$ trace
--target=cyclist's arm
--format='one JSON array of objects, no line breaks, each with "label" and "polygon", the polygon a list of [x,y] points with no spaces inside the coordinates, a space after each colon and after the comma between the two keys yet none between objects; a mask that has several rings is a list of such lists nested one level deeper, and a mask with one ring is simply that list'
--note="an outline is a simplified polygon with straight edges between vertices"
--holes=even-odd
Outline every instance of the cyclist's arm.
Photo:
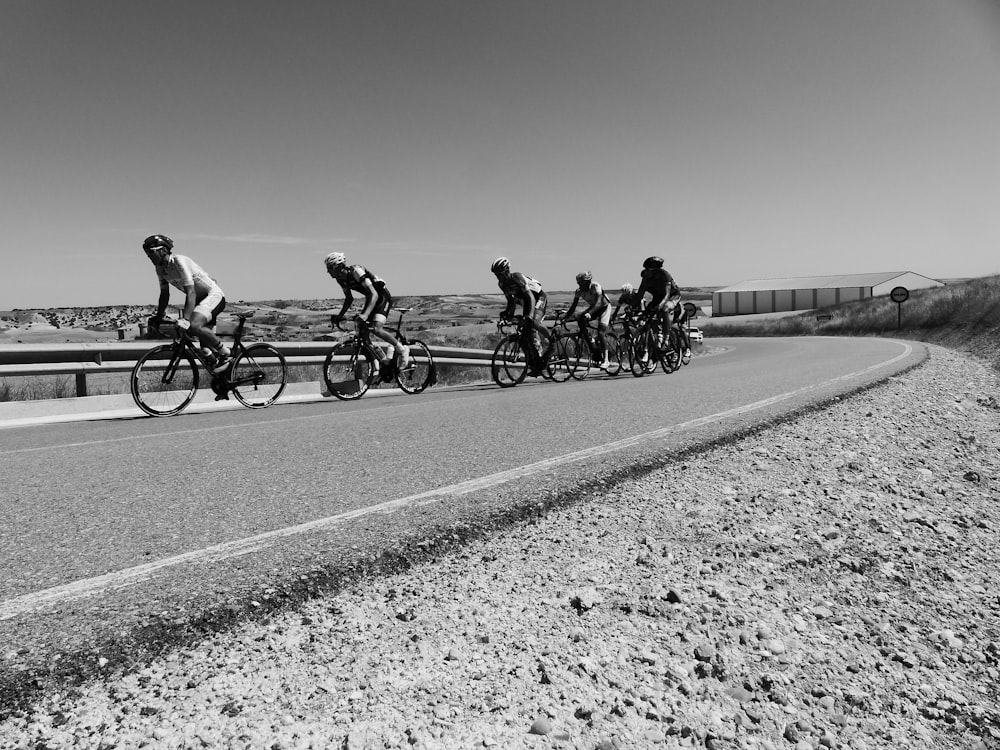
[{"label": "cyclist's arm", "polygon": [[169,296],[170,292],[169,285],[163,278],[160,278],[160,289],[157,306],[157,310],[154,317],[162,320],[166,310],[167,305],[169,301]]},{"label": "cyclist's arm", "polygon": [[364,308],[360,314],[363,319],[368,320],[375,308],[379,296],[370,279],[366,277],[362,279],[363,293],[365,296],[365,303]]},{"label": "cyclist's arm", "polygon": [[197,303],[197,299],[195,287],[191,284],[184,287],[185,297],[184,309],[182,319],[190,321]]},{"label": "cyclist's arm", "polygon": [[343,319],[344,316],[353,303],[353,295],[350,289],[343,285],[341,285],[342,291],[343,289],[344,299],[341,309],[334,318],[338,319]]},{"label": "cyclist's arm", "polygon": [[579,294],[578,292],[574,294],[572,302],[564,315],[565,319],[569,319],[573,317],[576,308],[578,303],[579,298]]}]

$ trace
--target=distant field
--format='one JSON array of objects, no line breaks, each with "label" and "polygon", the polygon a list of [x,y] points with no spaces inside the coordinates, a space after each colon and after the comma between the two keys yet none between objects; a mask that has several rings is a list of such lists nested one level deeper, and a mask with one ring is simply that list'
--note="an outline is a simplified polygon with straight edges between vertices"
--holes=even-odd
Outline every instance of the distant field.
[{"label": "distant field", "polygon": [[[91,308],[64,308],[0,311],[0,326],[14,326],[7,330],[0,329],[0,343],[50,344],[65,343],[113,342],[119,340],[118,329],[124,329],[124,338],[131,340],[139,337],[139,328],[154,311],[153,306],[118,306]],[[342,298],[312,300],[269,300],[249,302],[241,301],[231,303],[220,317],[219,330],[224,335],[231,332],[234,325],[233,313],[250,310],[256,314],[247,323],[246,333],[249,339],[283,340],[314,340],[331,332],[330,315],[340,309]],[[432,331],[444,337],[446,329],[455,329],[454,334],[478,334],[490,330],[506,304],[499,291],[494,294],[473,294],[402,296],[395,300],[396,308],[411,308],[404,318],[408,331]],[[573,297],[573,291],[548,291],[550,315],[569,306]],[[700,307],[711,304],[711,288],[684,288],[684,298]],[[607,292],[616,304],[620,289]],[[392,323],[399,317],[391,315]],[[176,306],[170,312],[176,314]]]}]

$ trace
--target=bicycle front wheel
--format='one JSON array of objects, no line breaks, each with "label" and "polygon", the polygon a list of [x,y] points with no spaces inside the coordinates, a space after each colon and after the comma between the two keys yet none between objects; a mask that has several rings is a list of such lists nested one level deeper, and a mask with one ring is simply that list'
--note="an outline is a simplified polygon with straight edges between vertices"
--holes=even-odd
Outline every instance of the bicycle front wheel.
[{"label": "bicycle front wheel", "polygon": [[279,398],[285,387],[287,380],[287,369],[284,357],[279,351],[270,345],[262,343],[249,346],[236,356],[229,375],[232,390],[238,401],[248,408],[264,408],[272,404]]},{"label": "bicycle front wheel", "polygon": [[567,338],[568,343],[567,352],[570,363],[570,371],[573,378],[581,381],[587,377],[593,363],[590,348],[588,343],[580,334],[575,334]]},{"label": "bicycle front wheel", "polygon": [[173,344],[167,344],[152,348],[137,361],[130,378],[130,387],[133,398],[141,410],[152,416],[171,416],[180,412],[193,400],[198,387],[199,377],[197,364],[189,351]]},{"label": "bicycle front wheel", "polygon": [[566,337],[560,337],[555,339],[551,356],[546,366],[546,372],[549,378],[555,382],[564,382],[570,378],[571,372],[570,361],[567,352]]},{"label": "bicycle front wheel", "polygon": [[415,394],[422,392],[431,384],[435,369],[435,365],[429,349],[423,342],[415,340],[409,342],[408,346],[410,351],[410,364],[405,368],[400,368],[400,357],[398,352],[395,356],[395,379],[400,388],[406,393]]},{"label": "bicycle front wheel", "polygon": [[377,376],[376,359],[373,351],[368,347],[352,341],[348,341],[336,346],[327,354],[323,366],[323,377],[328,390],[340,400],[355,400],[364,395]]},{"label": "bicycle front wheel", "polygon": [[503,388],[512,387],[520,383],[525,379],[527,371],[525,359],[521,344],[517,337],[506,337],[498,344],[494,352],[491,363],[491,372],[494,383]]}]

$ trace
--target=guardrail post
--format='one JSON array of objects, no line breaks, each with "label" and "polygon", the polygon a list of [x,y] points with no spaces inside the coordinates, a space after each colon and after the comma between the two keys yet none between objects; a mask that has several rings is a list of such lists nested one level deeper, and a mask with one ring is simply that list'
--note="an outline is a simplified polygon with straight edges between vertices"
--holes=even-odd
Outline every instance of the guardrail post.
[{"label": "guardrail post", "polygon": [[82,372],[78,372],[75,376],[76,382],[76,395],[79,397],[87,396],[86,374]]}]

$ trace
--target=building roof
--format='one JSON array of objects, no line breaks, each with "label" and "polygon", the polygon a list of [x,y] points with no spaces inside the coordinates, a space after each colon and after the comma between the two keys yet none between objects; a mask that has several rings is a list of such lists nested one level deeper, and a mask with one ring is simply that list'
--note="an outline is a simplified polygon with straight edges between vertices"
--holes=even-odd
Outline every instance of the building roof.
[{"label": "building roof", "polygon": [[732,292],[827,288],[864,287],[872,287],[883,284],[896,278],[913,273],[908,271],[896,271],[879,273],[800,277],[752,280],[744,281],[731,286],[716,290],[716,292]]}]

